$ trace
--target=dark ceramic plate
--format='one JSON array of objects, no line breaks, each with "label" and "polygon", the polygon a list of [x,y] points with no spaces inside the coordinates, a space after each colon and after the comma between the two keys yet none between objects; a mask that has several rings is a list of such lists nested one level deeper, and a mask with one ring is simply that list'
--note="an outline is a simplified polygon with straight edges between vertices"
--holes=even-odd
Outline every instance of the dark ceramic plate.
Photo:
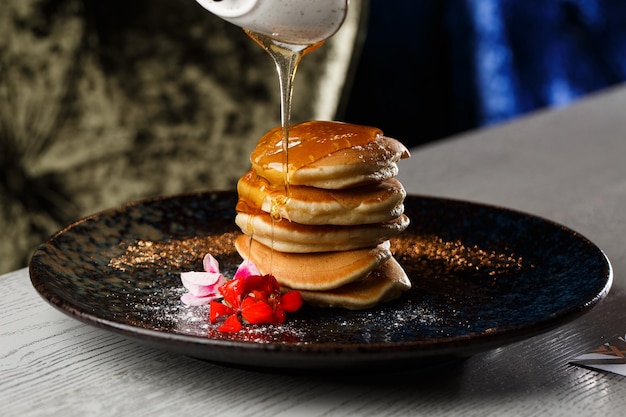
[{"label": "dark ceramic plate", "polygon": [[184,291],[178,274],[184,270],[201,270],[202,255],[210,251],[220,262],[222,271],[231,276],[241,260],[232,247],[238,230],[234,223],[235,193],[218,191],[150,200],[106,211],[77,222],[56,234],[36,251],[29,266],[33,286],[49,303],[72,317],[150,345],[207,360],[233,365],[292,369],[367,368],[430,363],[453,357],[464,357],[535,335],[563,324],[585,313],[608,293],[612,279],[611,265],[601,250],[585,238],[561,225],[527,214],[486,205],[437,198],[407,196],[406,210],[412,225],[391,246],[413,282],[413,289],[399,300],[365,311],[319,309],[306,307],[288,316],[287,324],[274,326],[250,326],[235,335],[220,333],[207,321],[207,307],[185,308],[178,299]]}]

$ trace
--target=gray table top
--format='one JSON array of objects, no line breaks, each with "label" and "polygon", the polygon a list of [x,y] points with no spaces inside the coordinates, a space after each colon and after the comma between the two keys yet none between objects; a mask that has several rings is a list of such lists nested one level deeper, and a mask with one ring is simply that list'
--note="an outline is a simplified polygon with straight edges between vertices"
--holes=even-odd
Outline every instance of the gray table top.
[{"label": "gray table top", "polygon": [[412,159],[401,162],[399,178],[409,193],[454,198],[498,205],[542,216],[580,232],[605,251],[614,269],[614,285],[606,299],[584,316],[553,331],[477,355],[453,366],[356,377],[345,376],[267,373],[221,366],[147,347],[74,320],[57,311],[41,299],[30,284],[27,268],[0,277],[3,288],[0,298],[0,416],[53,415],[208,415],[267,416],[466,415],[618,416],[626,409],[626,377],[570,365],[569,360],[626,333],[625,262],[626,202],[626,88],[621,87],[587,98],[568,108],[541,112],[501,126],[476,131],[412,150]]}]

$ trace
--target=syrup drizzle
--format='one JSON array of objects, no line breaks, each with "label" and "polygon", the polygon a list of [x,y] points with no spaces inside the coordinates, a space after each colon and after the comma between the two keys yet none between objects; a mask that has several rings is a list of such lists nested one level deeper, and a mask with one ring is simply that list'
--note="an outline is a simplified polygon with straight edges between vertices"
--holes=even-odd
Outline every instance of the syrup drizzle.
[{"label": "syrup drizzle", "polygon": [[292,44],[281,42],[266,35],[244,29],[245,33],[249,36],[269,54],[275,63],[280,86],[281,104],[282,148],[283,159],[282,164],[283,180],[285,191],[285,197],[272,199],[272,206],[270,211],[273,221],[280,221],[282,217],[279,210],[286,205],[290,197],[289,180],[289,158],[288,154],[289,144],[289,133],[291,114],[291,106],[294,81],[297,68],[303,56],[321,46],[325,41],[321,41],[313,44]]}]

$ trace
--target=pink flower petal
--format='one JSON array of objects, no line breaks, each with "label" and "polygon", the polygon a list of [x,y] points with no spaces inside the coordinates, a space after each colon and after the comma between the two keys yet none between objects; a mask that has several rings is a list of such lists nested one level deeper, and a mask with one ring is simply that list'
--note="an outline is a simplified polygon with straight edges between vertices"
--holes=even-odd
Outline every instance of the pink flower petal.
[{"label": "pink flower petal", "polygon": [[212,301],[221,297],[215,294],[212,294],[208,296],[200,297],[195,296],[191,293],[187,293],[181,296],[181,300],[185,305],[190,306],[195,306],[208,305]]},{"label": "pink flower petal", "polygon": [[[227,279],[219,272],[219,262],[210,254],[206,254],[203,260],[203,264],[204,272],[191,271],[187,272],[181,272],[181,280],[183,285],[189,292],[181,296],[181,302],[188,306],[197,306],[208,305],[212,301],[223,298],[219,291],[219,287],[226,283]],[[260,275],[260,273],[255,265],[249,261],[243,261],[238,268],[235,274],[234,278],[244,278],[255,275]]]},{"label": "pink flower petal", "polygon": [[187,288],[192,295],[199,297],[205,296],[212,293],[217,293],[217,288],[225,282],[225,278],[219,273],[203,272],[190,271],[181,273],[181,280],[184,287]]},{"label": "pink flower petal", "polygon": [[257,275],[261,275],[258,269],[255,264],[248,260],[244,260],[239,266],[234,276],[234,279],[243,278],[250,276]]},{"label": "pink flower petal", "polygon": [[203,265],[204,269],[206,272],[215,273],[219,273],[219,264],[217,260],[210,254],[206,254],[204,258],[203,259]]}]

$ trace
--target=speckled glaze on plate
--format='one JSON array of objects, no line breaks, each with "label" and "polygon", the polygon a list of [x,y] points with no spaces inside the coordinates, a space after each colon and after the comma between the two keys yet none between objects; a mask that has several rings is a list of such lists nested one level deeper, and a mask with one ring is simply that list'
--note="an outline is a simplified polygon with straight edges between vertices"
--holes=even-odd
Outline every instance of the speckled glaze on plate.
[{"label": "speckled glaze on plate", "polygon": [[137,202],[97,214],[72,224],[41,245],[29,263],[32,285],[47,302],[74,318],[160,348],[223,364],[266,368],[323,370],[340,368],[369,369],[428,364],[457,357],[465,357],[535,335],[561,325],[585,313],[608,293],[612,280],[612,267],[603,252],[586,238],[558,224],[525,213],[474,203],[413,195],[406,197],[406,212],[412,224],[392,245],[395,255],[412,280],[413,288],[402,298],[370,310],[354,311],[305,307],[289,316],[286,324],[275,326],[249,326],[237,334],[220,333],[208,321],[208,307],[184,307],[178,298],[184,293],[178,273],[187,270],[201,270],[202,256],[209,251],[219,260],[222,271],[231,276],[240,261],[232,242],[239,232],[234,222],[235,192],[209,192]]}]

